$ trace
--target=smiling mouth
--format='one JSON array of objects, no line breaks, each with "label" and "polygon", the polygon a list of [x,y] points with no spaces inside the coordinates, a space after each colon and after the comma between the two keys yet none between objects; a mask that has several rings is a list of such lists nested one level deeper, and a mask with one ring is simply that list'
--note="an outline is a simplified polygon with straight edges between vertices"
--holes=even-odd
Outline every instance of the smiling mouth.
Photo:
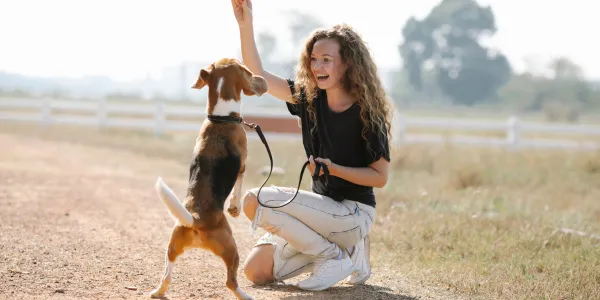
[{"label": "smiling mouth", "polygon": [[329,78],[329,75],[318,75],[317,78],[319,80],[325,80]]}]

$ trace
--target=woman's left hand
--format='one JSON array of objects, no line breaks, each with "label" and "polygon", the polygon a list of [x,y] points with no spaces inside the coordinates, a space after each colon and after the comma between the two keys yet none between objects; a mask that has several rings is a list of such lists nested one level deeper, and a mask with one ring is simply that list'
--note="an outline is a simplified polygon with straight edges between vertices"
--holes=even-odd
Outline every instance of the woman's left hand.
[{"label": "woman's left hand", "polygon": [[[313,158],[312,154],[309,158],[309,169],[311,173],[311,175],[313,175],[316,168],[316,164],[315,161],[324,164],[329,170],[332,165],[331,159],[323,158],[318,157],[313,159]],[[323,175],[324,173],[323,168],[321,168],[320,171],[319,176]]]}]

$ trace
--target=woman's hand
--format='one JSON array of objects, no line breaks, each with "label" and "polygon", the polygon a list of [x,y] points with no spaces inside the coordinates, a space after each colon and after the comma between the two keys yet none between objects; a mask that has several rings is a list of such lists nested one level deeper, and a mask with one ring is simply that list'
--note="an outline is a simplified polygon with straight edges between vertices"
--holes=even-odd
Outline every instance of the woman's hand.
[{"label": "woman's hand", "polygon": [[232,5],[235,17],[238,23],[239,27],[246,27],[252,25],[252,4],[251,0],[232,0]]},{"label": "woman's hand", "polygon": [[[330,159],[322,158],[313,158],[312,154],[309,158],[309,165],[306,167],[309,169],[311,176],[315,174],[314,173],[316,168],[316,162],[318,162],[324,164],[329,170],[332,164],[332,163]],[[323,175],[324,173],[323,168],[321,168],[320,171],[319,176]]]},{"label": "woman's hand", "polygon": [[[371,164],[367,167],[348,167],[333,163],[330,159],[322,158],[314,158],[310,155],[309,160],[309,164],[307,167],[310,171],[312,176],[316,167],[316,162],[320,162],[327,166],[330,175],[343,179],[356,184],[380,188],[384,187],[387,183],[389,170],[389,163],[386,159],[382,157],[377,161]],[[323,169],[321,169],[319,175],[320,176],[324,174]]]}]

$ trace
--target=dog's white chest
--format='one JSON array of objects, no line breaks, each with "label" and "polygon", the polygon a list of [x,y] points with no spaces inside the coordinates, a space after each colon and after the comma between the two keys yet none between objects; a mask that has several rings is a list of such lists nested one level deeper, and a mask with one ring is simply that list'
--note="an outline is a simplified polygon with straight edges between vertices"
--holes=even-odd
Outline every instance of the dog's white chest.
[{"label": "dog's white chest", "polygon": [[[236,101],[232,99],[226,100],[222,99],[220,94],[216,104],[213,108],[212,114],[220,116],[229,116],[231,112],[237,113],[241,115],[241,101]],[[223,78],[219,78],[217,86],[217,91],[220,93],[222,89],[223,82]]]},{"label": "dog's white chest", "polygon": [[222,99],[218,99],[217,103],[216,104],[213,109],[213,115],[226,116],[233,112],[237,113],[241,115],[241,102],[240,102],[233,100],[228,100],[226,101]]}]

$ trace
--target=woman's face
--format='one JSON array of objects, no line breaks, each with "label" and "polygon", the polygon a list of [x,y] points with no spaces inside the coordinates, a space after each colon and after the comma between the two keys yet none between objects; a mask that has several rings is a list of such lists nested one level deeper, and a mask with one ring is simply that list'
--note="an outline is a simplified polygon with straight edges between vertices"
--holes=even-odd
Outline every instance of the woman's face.
[{"label": "woman's face", "polygon": [[346,66],[343,62],[339,53],[340,47],[339,43],[337,41],[330,39],[321,39],[314,43],[311,55],[311,70],[319,88],[325,90],[341,86],[341,80],[346,70]]}]

